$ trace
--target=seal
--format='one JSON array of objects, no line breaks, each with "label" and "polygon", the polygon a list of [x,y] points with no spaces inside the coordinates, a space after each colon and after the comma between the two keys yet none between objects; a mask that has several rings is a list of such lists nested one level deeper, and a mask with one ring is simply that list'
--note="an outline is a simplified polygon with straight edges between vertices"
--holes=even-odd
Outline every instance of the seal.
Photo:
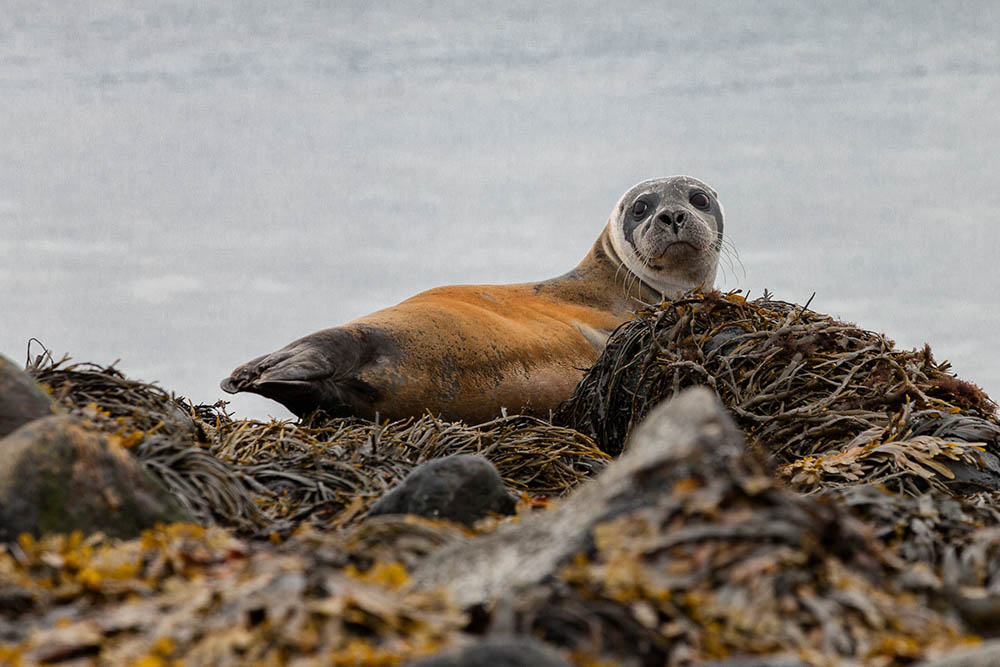
[{"label": "seal", "polygon": [[487,421],[506,412],[545,416],[570,395],[586,370],[596,361],[611,332],[641,307],[695,287],[712,288],[723,241],[723,209],[713,188],[687,175],[643,181],[629,189],[617,203],[605,227],[585,258],[570,272],[543,282],[502,285],[465,285],[438,287],[343,325],[313,333],[239,367],[220,385],[228,393],[251,392],[276,400],[300,417],[320,408],[331,416],[398,419],[430,413],[471,423]]}]

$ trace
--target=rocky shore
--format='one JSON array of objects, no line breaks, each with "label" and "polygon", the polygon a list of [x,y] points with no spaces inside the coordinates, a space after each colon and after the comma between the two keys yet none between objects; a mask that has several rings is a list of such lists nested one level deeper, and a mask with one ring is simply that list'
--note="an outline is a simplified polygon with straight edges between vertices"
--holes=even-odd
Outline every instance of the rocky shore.
[{"label": "rocky shore", "polygon": [[899,351],[887,337],[783,301],[697,293],[641,313],[614,334],[605,352],[551,422],[514,415],[476,426],[425,418],[382,424],[314,416],[297,423],[235,420],[222,405],[197,405],[110,368],[39,357],[26,369],[0,357],[0,664],[87,663],[193,664],[488,665],[603,665],[996,664],[1000,653],[989,640],[1000,630],[1000,428],[991,399],[923,350]]}]

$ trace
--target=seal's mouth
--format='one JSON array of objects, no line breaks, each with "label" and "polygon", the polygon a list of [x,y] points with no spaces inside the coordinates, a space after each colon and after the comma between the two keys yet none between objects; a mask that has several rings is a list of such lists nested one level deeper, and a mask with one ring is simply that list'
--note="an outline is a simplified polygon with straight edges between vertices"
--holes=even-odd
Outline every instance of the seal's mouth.
[{"label": "seal's mouth", "polygon": [[664,269],[666,264],[671,263],[668,258],[673,257],[686,257],[701,254],[702,249],[691,243],[686,241],[674,241],[667,244],[659,253],[651,254],[645,256],[645,264],[654,270],[659,271]]}]

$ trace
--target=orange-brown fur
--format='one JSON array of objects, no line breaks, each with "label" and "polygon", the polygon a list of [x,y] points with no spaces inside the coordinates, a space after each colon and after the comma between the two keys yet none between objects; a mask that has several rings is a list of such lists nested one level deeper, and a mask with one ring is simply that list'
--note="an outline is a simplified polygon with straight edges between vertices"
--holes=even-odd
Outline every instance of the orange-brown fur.
[{"label": "orange-brown fur", "polygon": [[399,304],[352,321],[344,326],[367,325],[391,332],[402,349],[402,358],[390,369],[377,366],[360,374],[361,379],[382,391],[383,396],[372,408],[383,415],[420,414],[425,408],[447,417],[460,417],[469,421],[484,421],[497,416],[499,405],[515,412],[544,415],[570,395],[586,369],[597,359],[599,350],[581,331],[581,326],[605,335],[628,318],[639,302],[620,296],[610,296],[594,282],[598,273],[612,272],[609,263],[601,271],[592,251],[587,261],[570,274],[547,282],[510,285],[467,285],[440,287],[417,295]]}]

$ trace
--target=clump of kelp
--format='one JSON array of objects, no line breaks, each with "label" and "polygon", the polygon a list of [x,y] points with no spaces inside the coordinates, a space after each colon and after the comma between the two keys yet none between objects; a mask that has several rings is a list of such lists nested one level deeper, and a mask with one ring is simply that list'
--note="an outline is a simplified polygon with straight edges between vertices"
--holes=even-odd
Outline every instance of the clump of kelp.
[{"label": "clump of kelp", "polygon": [[[346,561],[350,552],[339,546],[339,537],[304,530],[281,545],[243,541],[224,529],[172,523],[146,532],[139,538],[127,541],[109,540],[100,535],[54,535],[38,541],[24,534],[17,543],[0,550],[0,608],[14,612],[15,623],[7,623],[0,613],[0,665],[70,663],[75,664],[208,665],[277,664],[388,665],[435,652],[452,641],[468,621],[443,592],[414,593],[404,590],[408,575],[400,562],[378,562],[363,571]],[[51,609],[58,609],[58,624],[45,615]]]},{"label": "clump of kelp", "polygon": [[557,413],[555,421],[591,435],[602,449],[614,455],[620,452],[629,434],[651,407],[692,385],[708,385],[717,393],[744,432],[750,444],[779,466],[779,474],[799,490],[810,491],[858,483],[883,483],[901,492],[921,493],[930,485],[951,484],[965,491],[997,488],[1000,478],[1000,460],[996,456],[1000,427],[994,416],[996,405],[981,389],[950,374],[948,363],[936,363],[928,346],[915,350],[900,350],[883,335],[769,296],[749,301],[738,293],[696,292],[639,313],[614,333],[602,355]]},{"label": "clump of kelp", "polygon": [[233,419],[222,403],[196,406],[151,384],[129,379],[115,368],[63,361],[40,360],[30,371],[66,409],[119,439],[180,501],[193,517],[202,523],[222,525],[247,535],[286,535],[307,518],[317,528],[336,529],[361,518],[369,506],[422,462],[455,454],[480,454],[494,463],[508,487],[532,497],[559,497],[611,460],[581,433],[526,416],[505,417],[475,426],[441,420],[429,415],[417,419],[380,423],[354,419],[325,419],[320,414],[298,423]]},{"label": "clump of kelp", "polygon": [[791,658],[818,665],[849,663],[880,665],[903,663],[966,642],[968,630],[951,614],[926,603],[942,591],[941,585],[929,596],[926,581],[908,581],[900,574],[910,571],[889,554],[879,552],[864,529],[839,507],[787,492],[781,484],[732,466],[698,466],[699,474],[660,481],[667,487],[655,506],[639,508],[593,527],[594,550],[579,554],[561,572],[558,584],[540,587],[549,597],[541,607],[529,607],[531,628],[572,647],[594,634],[616,655],[629,654],[629,647],[641,647],[647,664],[695,664],[739,655],[780,656],[752,664],[799,664]]}]

